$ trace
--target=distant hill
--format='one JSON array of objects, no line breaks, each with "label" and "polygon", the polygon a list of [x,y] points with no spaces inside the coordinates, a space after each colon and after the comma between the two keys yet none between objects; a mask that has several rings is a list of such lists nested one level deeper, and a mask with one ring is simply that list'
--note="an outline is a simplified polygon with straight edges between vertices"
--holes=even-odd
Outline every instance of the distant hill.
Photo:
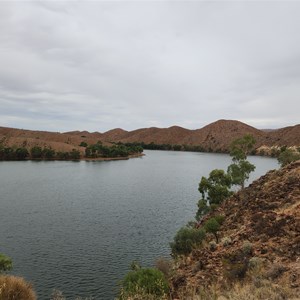
[{"label": "distant hill", "polygon": [[206,151],[219,152],[227,152],[232,141],[247,134],[253,135],[257,142],[255,147],[265,146],[269,147],[274,145],[281,146],[300,146],[300,124],[292,126],[270,131],[259,130],[244,123],[233,120],[219,120],[200,129],[192,130],[186,129],[178,126],[174,126],[167,128],[158,128],[154,127],[148,128],[144,128],[131,131],[127,131],[120,128],[113,129],[103,133],[97,132],[91,133],[87,131],[74,131],[62,133],[57,132],[37,131],[0,127],[0,142],[5,145],[10,146],[22,146],[31,147],[37,145],[42,147],[49,146],[58,151],[69,151],[74,148],[83,152],[85,148],[79,146],[82,141],[88,144],[93,144],[100,141],[107,145],[112,142],[133,143],[135,142],[148,144],[152,143],[157,144],[184,145],[199,146]]}]

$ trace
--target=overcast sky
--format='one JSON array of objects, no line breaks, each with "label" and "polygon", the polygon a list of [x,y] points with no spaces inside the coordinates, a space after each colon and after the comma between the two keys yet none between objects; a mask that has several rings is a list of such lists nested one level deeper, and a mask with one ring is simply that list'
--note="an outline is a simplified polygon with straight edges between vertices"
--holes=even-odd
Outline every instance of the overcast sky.
[{"label": "overcast sky", "polygon": [[258,128],[277,128],[300,123],[300,1],[250,1],[246,2],[230,1],[77,1],[1,1],[0,3],[0,126],[53,131],[86,130],[103,132],[116,127],[132,130],[143,127],[166,127],[177,125],[192,129],[200,128],[219,119],[236,119]]}]

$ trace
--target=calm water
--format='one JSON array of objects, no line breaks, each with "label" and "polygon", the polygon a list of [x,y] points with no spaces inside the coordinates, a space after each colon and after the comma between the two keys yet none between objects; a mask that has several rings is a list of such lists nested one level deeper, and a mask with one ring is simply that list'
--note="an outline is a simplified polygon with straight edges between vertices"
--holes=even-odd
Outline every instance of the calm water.
[{"label": "calm water", "polygon": [[[14,264],[13,273],[24,277],[33,283],[40,299],[49,299],[54,288],[61,290],[68,299],[73,299],[77,296],[91,296],[95,299],[113,299],[116,294],[118,282],[128,270],[128,267],[133,260],[137,260],[144,266],[151,266],[157,257],[162,256],[168,257],[170,251],[168,245],[178,228],[193,218],[200,195],[197,189],[201,176],[206,176],[214,168],[225,168],[231,163],[228,155],[179,152],[145,151],[146,156],[125,161],[99,162],[0,162],[0,251],[12,257]],[[257,157],[250,157],[250,161],[257,166],[253,179],[278,166],[276,159]]]}]

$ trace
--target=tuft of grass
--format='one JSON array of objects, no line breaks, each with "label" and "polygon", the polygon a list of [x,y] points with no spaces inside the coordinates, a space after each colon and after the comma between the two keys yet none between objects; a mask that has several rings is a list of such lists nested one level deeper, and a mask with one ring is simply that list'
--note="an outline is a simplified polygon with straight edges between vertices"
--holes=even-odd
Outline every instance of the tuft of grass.
[{"label": "tuft of grass", "polygon": [[25,281],[23,278],[14,276],[7,276],[2,275],[1,277],[0,275],[0,300],[36,300],[37,298],[31,284]]}]

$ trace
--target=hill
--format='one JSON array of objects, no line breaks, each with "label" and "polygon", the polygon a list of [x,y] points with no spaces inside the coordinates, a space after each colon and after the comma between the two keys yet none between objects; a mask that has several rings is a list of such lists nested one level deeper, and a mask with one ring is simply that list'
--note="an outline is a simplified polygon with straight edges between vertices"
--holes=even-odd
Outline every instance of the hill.
[{"label": "hill", "polygon": [[255,146],[265,150],[273,146],[293,146],[300,147],[300,125],[292,126],[276,130],[268,131],[259,130],[241,122],[233,120],[219,120],[208,125],[200,129],[192,130],[186,129],[178,126],[174,126],[167,128],[161,128],[151,127],[128,131],[118,128],[103,133],[97,132],[91,133],[87,131],[74,131],[62,133],[56,132],[37,131],[0,127],[0,142],[7,146],[20,146],[33,147],[31,146],[51,147],[57,151],[68,151],[75,149],[83,152],[84,148],[79,146],[83,141],[90,145],[100,141],[105,144],[109,144],[113,142],[155,144],[160,145],[164,144],[175,145],[199,146],[203,151],[218,152],[228,152],[230,143],[235,139],[243,136],[247,134],[253,135],[257,142]]},{"label": "hill", "polygon": [[201,146],[202,149],[206,151],[219,152],[228,152],[230,143],[234,140],[248,134],[253,135],[257,142],[255,147],[259,148],[263,146],[266,148],[274,146],[290,146],[300,146],[300,125],[292,126],[276,130],[268,131],[259,130],[253,127],[238,121],[232,120],[219,120],[200,129],[190,130],[178,126],[174,126],[167,128],[145,128],[127,132],[120,131],[113,135],[107,135],[104,133],[103,138],[112,142],[133,143],[135,142],[148,144],[153,143],[159,145],[165,144],[178,145]]},{"label": "hill", "polygon": [[[300,294],[300,170],[300,160],[278,170],[269,171],[266,175],[255,181],[248,187],[224,201],[218,209],[207,216],[206,220],[217,215],[224,215],[225,219],[218,234],[221,241],[213,249],[208,242],[215,239],[209,236],[204,245],[193,250],[191,254],[183,260],[177,263],[177,267],[172,282],[174,297],[187,290],[199,292],[199,288],[215,286],[221,289],[225,289],[236,281],[245,284],[250,282],[258,289],[271,280],[277,290],[275,299],[287,299],[280,295],[280,289],[288,289],[295,295]],[[272,298],[256,297],[250,299],[270,299]]]}]

